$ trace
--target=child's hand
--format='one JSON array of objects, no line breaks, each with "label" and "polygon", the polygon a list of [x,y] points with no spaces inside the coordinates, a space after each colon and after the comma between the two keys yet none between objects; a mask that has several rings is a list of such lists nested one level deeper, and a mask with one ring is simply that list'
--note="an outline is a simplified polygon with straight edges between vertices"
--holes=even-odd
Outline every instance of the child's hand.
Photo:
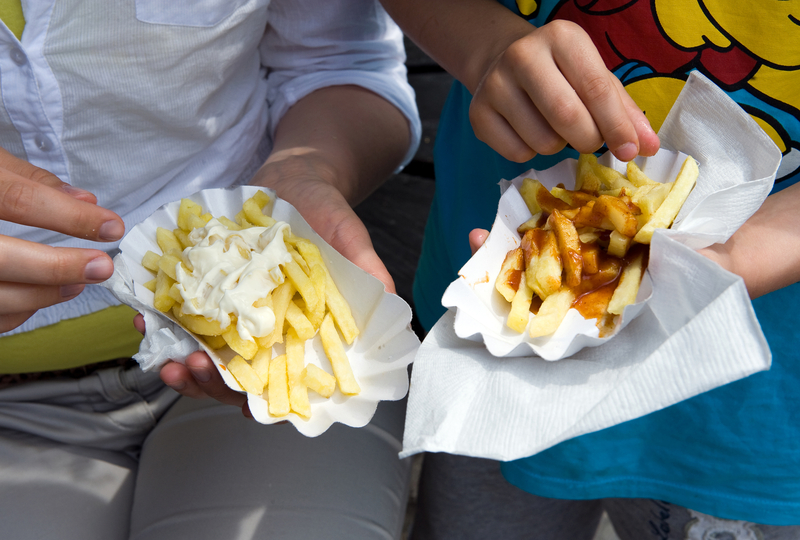
[{"label": "child's hand", "polygon": [[639,155],[652,155],[658,150],[659,140],[645,116],[612,73],[608,71],[590,38],[578,25],[568,21],[556,20],[532,31],[527,35],[513,42],[497,56],[477,86],[470,109],[470,119],[476,135],[504,157],[515,162],[524,162],[539,154],[555,154],[568,144],[581,153],[595,152],[605,142],[613,154],[622,161],[628,161]]}]

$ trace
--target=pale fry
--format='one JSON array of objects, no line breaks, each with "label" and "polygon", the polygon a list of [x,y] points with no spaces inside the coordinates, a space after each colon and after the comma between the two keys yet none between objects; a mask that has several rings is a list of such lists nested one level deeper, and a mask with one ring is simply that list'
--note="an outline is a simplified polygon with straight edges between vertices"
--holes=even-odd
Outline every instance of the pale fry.
[{"label": "pale fry", "polygon": [[521,247],[509,251],[506,255],[500,269],[495,282],[495,289],[504,297],[506,301],[511,302],[514,298],[520,285],[524,267],[524,255],[523,248]]},{"label": "pale fry", "polygon": [[634,161],[629,161],[626,166],[626,174],[627,178],[635,187],[639,188],[644,186],[657,184],[659,183],[649,178],[638,166]]},{"label": "pale fry", "polygon": [[624,235],[615,230],[610,233],[607,252],[611,255],[621,258],[626,255],[633,242],[633,238]]},{"label": "pale fry", "polygon": [[595,172],[594,166],[597,162],[597,157],[593,154],[580,154],[578,161],[575,189],[590,193],[597,193],[602,187],[601,181]]},{"label": "pale fry", "polygon": [[159,269],[156,279],[156,287],[154,293],[154,307],[160,311],[165,313],[170,311],[175,304],[175,300],[170,294],[170,289],[175,282],[175,281],[166,274],[163,270]]},{"label": "pale fry", "polygon": [[183,313],[180,305],[174,304],[172,308],[173,316],[187,329],[193,333],[204,336],[220,336],[224,331],[221,327],[219,321],[205,318],[204,316]]},{"label": "pale fry", "polygon": [[142,262],[142,266],[151,271],[157,274],[159,267],[159,261],[162,256],[154,252],[148,250],[143,257]]},{"label": "pale fry", "polygon": [[269,216],[265,215],[262,211],[262,207],[252,198],[243,203],[243,211],[247,221],[256,226],[265,227],[270,227],[276,223],[276,220]]},{"label": "pale fry", "polygon": [[335,326],[330,314],[325,316],[320,327],[320,335],[324,350],[331,363],[332,368],[340,389],[345,395],[354,395],[360,393],[360,388],[354,377],[349,361],[347,357]]},{"label": "pale fry", "polygon": [[556,331],[569,310],[575,298],[575,294],[571,289],[563,288],[547,297],[543,302],[537,314],[531,320],[528,328],[530,337],[533,338],[549,335]]},{"label": "pale fry", "polygon": [[308,240],[297,238],[295,242],[295,246],[311,268],[318,265],[324,270],[325,276],[324,296],[326,305],[333,317],[347,344],[352,344],[359,332],[349,305],[337,287],[322,257],[318,247]]},{"label": "pale fry", "polygon": [[272,357],[272,348],[259,348],[258,351],[251,362],[252,367],[262,380],[265,388],[268,384],[269,380],[269,367]]},{"label": "pale fry", "polygon": [[203,339],[206,343],[211,349],[216,350],[220,349],[226,346],[227,344],[222,336],[215,336],[203,335]]},{"label": "pale fry", "polygon": [[290,411],[290,407],[286,363],[286,355],[281,355],[272,359],[269,366],[269,383],[267,388],[268,410],[271,415],[279,417],[286,416]]},{"label": "pale fry", "polygon": [[513,330],[519,333],[523,333],[527,326],[530,316],[530,307],[533,295],[533,291],[527,285],[525,273],[520,272],[520,275],[518,288],[511,302],[511,309],[507,317],[506,325]]},{"label": "pale fry", "polygon": [[650,219],[639,231],[634,238],[635,242],[649,244],[653,233],[657,228],[667,228],[671,225],[694,186],[699,175],[699,169],[696,161],[690,155],[685,160],[669,194]]},{"label": "pale fry", "polygon": [[257,395],[261,395],[264,390],[264,383],[250,364],[245,360],[241,356],[237,355],[228,362],[227,368],[246,392]]},{"label": "pale fry", "polygon": [[616,288],[609,302],[607,310],[610,314],[618,315],[622,313],[624,307],[635,302],[641,282],[643,270],[643,253],[639,253],[625,268],[622,272],[619,283]]},{"label": "pale fry", "polygon": [[172,280],[177,280],[176,271],[176,266],[181,263],[182,263],[182,259],[173,252],[165,254],[159,259],[158,266],[159,269],[164,271]]},{"label": "pale fry", "polygon": [[525,178],[522,183],[519,191],[532,215],[535,215],[543,210],[542,209],[539,204],[536,196],[541,185],[539,181],[529,178]]},{"label": "pale fry", "polygon": [[561,288],[563,266],[554,231],[546,231],[543,244],[540,250],[536,268],[536,285],[541,292],[542,299],[544,299]]},{"label": "pale fry", "polygon": [[572,221],[563,216],[558,210],[555,209],[548,220],[554,230],[565,274],[567,286],[574,287],[581,283],[583,268],[583,260],[581,256],[581,247],[579,237],[576,229]]},{"label": "pale fry", "polygon": [[251,360],[255,355],[258,350],[258,346],[254,340],[247,340],[242,338],[239,333],[235,324],[232,324],[221,334],[225,341],[231,349],[243,357],[247,360]]},{"label": "pale fry", "polygon": [[293,300],[288,305],[285,316],[285,320],[293,327],[301,339],[310,339],[315,335],[315,330],[313,326],[301,309],[297,305]]},{"label": "pale fry", "polygon": [[[325,292],[327,277],[327,273],[324,267],[318,264],[311,267],[309,276],[317,292],[318,298],[323,299],[327,297]],[[308,310],[308,318],[314,328],[318,328],[325,314],[326,302],[320,301],[315,308]]]},{"label": "pale fry", "polygon": [[266,348],[271,347],[276,343],[283,343],[284,325],[286,311],[296,291],[290,282],[285,281],[275,289],[272,294],[272,298],[273,304],[272,308],[275,316],[275,326],[271,335],[264,337],[256,337],[256,341],[260,347]]},{"label": "pale fry", "polygon": [[196,226],[197,221],[192,218],[199,218],[202,213],[202,207],[189,199],[185,198],[181,200],[177,217],[177,224],[180,229],[187,233],[193,230]]},{"label": "pale fry", "polygon": [[342,333],[346,343],[350,346],[359,334],[359,330],[352,313],[351,308],[337,287],[329,271],[325,270],[326,282],[325,286],[326,302],[329,312]]},{"label": "pale fry", "polygon": [[303,382],[312,390],[323,397],[328,398],[335,392],[336,381],[335,377],[313,364],[308,364],[301,374]]},{"label": "pale fry", "polygon": [[600,195],[594,205],[593,212],[597,212],[607,217],[614,229],[627,236],[634,236],[637,232],[637,227],[638,223],[633,211],[622,199],[606,195]]},{"label": "pale fry", "polygon": [[293,261],[280,265],[284,272],[304,300],[309,309],[315,309],[320,300],[314,287],[310,279],[295,260],[291,260]]},{"label": "pale fry", "polygon": [[175,253],[179,253],[183,250],[181,245],[177,238],[172,231],[158,226],[156,234],[156,239],[157,243],[161,249],[163,254]]},{"label": "pale fry", "polygon": [[286,351],[287,373],[290,407],[296,413],[305,418],[309,418],[311,414],[307,391],[307,387],[302,379],[302,372],[305,366],[305,340],[301,340],[292,327],[286,333]]}]

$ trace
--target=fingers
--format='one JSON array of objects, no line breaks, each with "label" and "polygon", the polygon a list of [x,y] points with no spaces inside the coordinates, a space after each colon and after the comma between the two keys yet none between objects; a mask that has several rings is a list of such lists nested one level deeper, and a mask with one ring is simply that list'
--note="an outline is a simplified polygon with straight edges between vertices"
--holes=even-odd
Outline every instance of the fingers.
[{"label": "fingers", "polygon": [[159,373],[163,382],[184,396],[194,398],[212,398],[223,403],[240,407],[246,406],[247,399],[245,394],[230,389],[225,383],[208,355],[203,352],[197,351],[186,358],[185,365],[175,362],[170,362],[164,365]]},{"label": "fingers", "polygon": [[0,315],[0,334],[11,330],[21,325],[35,313],[35,310],[5,315]]},{"label": "fingers", "polygon": [[98,283],[108,279],[113,272],[113,262],[107,254],[98,250],[78,248],[59,248],[9,237],[0,236],[0,281],[45,285],[56,285]]},{"label": "fingers", "polygon": [[492,65],[477,88],[470,107],[470,119],[477,137],[488,144],[505,158],[520,162],[530,159],[536,154],[555,154],[568,144],[581,153],[595,152],[605,143],[614,155],[625,162],[640,154],[651,155],[658,149],[658,139],[646,119],[615,76],[607,70],[601,57],[588,35],[578,25],[565,21],[553,21],[510,45]]},{"label": "fingers", "polygon": [[473,229],[469,235],[469,241],[472,254],[474,255],[477,250],[484,244],[489,234],[489,231],[484,229]]},{"label": "fingers", "polygon": [[113,212],[98,206],[90,201],[93,197],[87,192],[70,187],[61,189],[64,184],[52,175],[43,171],[34,175],[39,181],[30,179],[9,170],[0,171],[0,220],[47,229],[94,241],[117,241],[124,235],[124,225],[120,217]]},{"label": "fingers", "polygon": [[82,291],[85,284],[102,282],[110,277],[114,269],[112,259],[106,254],[97,250],[74,248],[57,248],[9,237],[0,236],[0,314],[3,318],[0,327],[4,332],[14,328],[23,322],[36,310],[72,299]]},{"label": "fingers", "polygon": [[140,333],[144,335],[146,327],[145,326],[144,316],[137,313],[133,320],[134,328]]},{"label": "fingers", "polygon": [[619,80],[614,78],[617,88],[619,94],[635,129],[639,143],[639,155],[648,156],[653,156],[659,150],[660,144],[659,138],[651,126],[649,121],[644,113],[626,91]]},{"label": "fingers", "polygon": [[338,223],[328,238],[323,238],[346,258],[381,281],[386,291],[394,294],[396,291],[393,279],[384,264],[375,251],[367,230],[359,218],[347,206],[347,209],[352,215]]}]

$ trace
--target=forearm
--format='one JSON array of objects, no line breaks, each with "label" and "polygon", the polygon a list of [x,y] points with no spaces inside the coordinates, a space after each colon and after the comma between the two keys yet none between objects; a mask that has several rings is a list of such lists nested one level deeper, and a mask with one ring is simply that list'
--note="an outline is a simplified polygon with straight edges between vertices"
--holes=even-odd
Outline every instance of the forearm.
[{"label": "forearm", "polygon": [[386,10],[402,28],[407,36],[473,93],[493,60],[512,43],[531,32],[533,28],[529,23],[494,0],[438,0],[434,2],[423,0],[381,0]]},{"label": "forearm", "polygon": [[270,186],[281,192],[292,192],[292,176],[308,176],[309,168],[313,168],[314,175],[336,187],[351,206],[359,203],[384,181],[397,167],[408,150],[410,139],[408,122],[401,112],[390,103],[374,93],[356,86],[334,86],[314,91],[290,108],[281,120],[276,131],[273,151],[254,182]]},{"label": "forearm", "polygon": [[705,249],[700,252],[743,278],[752,299],[800,281],[800,189],[800,182],[768,197],[760,209],[724,244],[717,244]]}]

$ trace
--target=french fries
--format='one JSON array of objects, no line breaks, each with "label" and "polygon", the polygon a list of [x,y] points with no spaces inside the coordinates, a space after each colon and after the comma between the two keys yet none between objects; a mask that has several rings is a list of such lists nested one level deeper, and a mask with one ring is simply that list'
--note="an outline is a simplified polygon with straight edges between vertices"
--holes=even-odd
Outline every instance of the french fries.
[{"label": "french fries", "polygon": [[575,308],[587,319],[596,319],[601,336],[611,333],[625,306],[635,302],[642,277],[647,265],[647,247],[656,228],[669,228],[695,184],[699,173],[698,165],[693,158],[687,156],[675,181],[663,184],[650,179],[633,161],[627,164],[626,175],[600,164],[592,153],[579,157],[575,190],[568,190],[560,185],[549,191],[538,181],[528,178],[523,180],[520,192],[533,217],[519,226],[520,245],[507,253],[495,281],[495,288],[510,306],[505,325],[519,333],[527,332],[532,339],[555,333],[569,309]]},{"label": "french fries", "polygon": [[[360,389],[347,356],[346,346],[353,343],[359,332],[350,307],[336,285],[318,247],[309,240],[292,235],[288,227],[262,212],[270,201],[266,193],[260,191],[244,202],[234,221],[223,216],[216,219],[191,200],[183,199],[178,210],[176,230],[157,228],[156,240],[162,254],[149,251],[143,256],[142,265],[154,274],[154,279],[146,285],[154,294],[154,306],[162,312],[169,313],[188,330],[203,339],[210,348],[215,350],[227,348],[235,353],[225,366],[245,392],[267,398],[270,415],[282,417],[292,412],[305,419],[312,417],[308,389],[324,398],[331,398],[337,386],[344,395],[358,395]],[[260,243],[277,242],[284,248],[271,251],[279,254],[272,268],[263,267],[275,286],[251,291],[255,296],[229,312],[216,316],[200,313],[199,305],[215,295],[212,284],[202,291],[203,298],[189,295],[187,286],[182,280],[193,272],[192,249],[218,244],[223,255],[218,255],[217,263],[239,260],[248,263],[268,250]],[[307,342],[318,334],[334,374],[312,363],[306,363]],[[274,317],[274,325],[261,327],[252,321],[252,313],[267,309],[270,314],[264,320]],[[219,288],[221,296],[239,284],[238,276],[235,282]],[[256,245],[248,244],[244,237],[253,226],[251,237],[259,239]],[[225,265],[222,282],[237,270]],[[280,227],[269,234],[272,226]],[[224,311],[220,301],[218,311]]]}]

